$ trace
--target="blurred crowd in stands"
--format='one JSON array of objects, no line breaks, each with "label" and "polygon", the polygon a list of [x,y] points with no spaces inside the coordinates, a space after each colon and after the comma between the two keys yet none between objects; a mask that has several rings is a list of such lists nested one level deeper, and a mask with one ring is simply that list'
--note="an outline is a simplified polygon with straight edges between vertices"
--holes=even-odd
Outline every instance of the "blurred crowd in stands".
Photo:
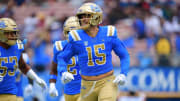
[{"label": "blurred crowd in stands", "polygon": [[[37,71],[43,71],[49,69],[52,58],[53,52],[53,43],[58,40],[64,40],[63,31],[63,24],[65,19],[69,16],[75,15],[77,9],[82,3],[87,2],[94,2],[101,6],[103,10],[103,23],[100,25],[112,25],[116,26],[118,33],[119,38],[122,40],[128,49],[131,57],[131,67],[139,67],[143,68],[150,67],[157,67],[161,66],[166,67],[180,67],[180,4],[180,0],[0,0],[0,17],[10,17],[15,19],[21,30],[20,34],[22,39],[27,39],[26,47],[26,51],[31,59],[31,63]],[[113,59],[114,66],[119,66],[119,61],[117,57],[113,54]]]}]

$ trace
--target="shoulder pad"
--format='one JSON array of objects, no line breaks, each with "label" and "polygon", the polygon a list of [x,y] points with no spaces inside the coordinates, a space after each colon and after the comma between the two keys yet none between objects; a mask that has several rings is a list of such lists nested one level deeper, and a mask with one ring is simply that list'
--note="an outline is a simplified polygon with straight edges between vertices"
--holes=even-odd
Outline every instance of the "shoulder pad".
[{"label": "shoulder pad", "polygon": [[114,36],[115,34],[115,27],[111,25],[108,25],[110,26],[106,26],[108,27],[107,30],[107,36]]},{"label": "shoulder pad", "polygon": [[78,41],[81,40],[81,39],[77,31],[75,30],[71,30],[70,33],[71,36],[74,41]]},{"label": "shoulder pad", "polygon": [[24,49],[24,45],[21,40],[17,40],[18,49]]},{"label": "shoulder pad", "polygon": [[54,45],[55,45],[56,50],[60,51],[63,50],[62,41],[56,41]]}]

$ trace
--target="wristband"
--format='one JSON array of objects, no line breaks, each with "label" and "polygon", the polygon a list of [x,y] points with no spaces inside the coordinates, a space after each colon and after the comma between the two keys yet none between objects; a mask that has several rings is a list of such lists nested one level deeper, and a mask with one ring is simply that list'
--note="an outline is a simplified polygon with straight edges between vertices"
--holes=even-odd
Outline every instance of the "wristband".
[{"label": "wristband", "polygon": [[57,80],[57,76],[55,75],[50,75],[49,79],[53,79]]}]

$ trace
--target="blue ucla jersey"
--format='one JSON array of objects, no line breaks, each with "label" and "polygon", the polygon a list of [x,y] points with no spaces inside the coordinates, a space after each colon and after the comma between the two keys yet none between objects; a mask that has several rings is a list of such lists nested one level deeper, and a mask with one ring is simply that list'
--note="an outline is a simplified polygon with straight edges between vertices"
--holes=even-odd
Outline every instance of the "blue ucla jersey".
[{"label": "blue ucla jersey", "polygon": [[[73,74],[74,78],[75,79],[70,82],[66,84],[65,83],[64,89],[64,93],[70,95],[72,95],[80,93],[81,83],[81,77],[79,73],[79,67],[77,63],[78,59],[77,56],[73,56],[75,57],[72,57],[70,61],[69,61],[67,66],[66,68],[68,71],[69,72]],[[57,58],[58,54],[60,54],[65,46],[66,46],[68,42],[66,41],[56,41],[54,45],[53,51],[54,51],[53,61],[56,63],[58,63],[58,61],[60,62]],[[58,72],[64,72],[60,69],[58,69]]]},{"label": "blue ucla jersey", "polygon": [[59,56],[58,54],[58,58],[61,62],[58,63],[58,68],[64,68],[67,64],[67,62],[72,56],[77,55],[78,55],[78,63],[80,67],[81,73],[82,75],[89,76],[94,76],[103,74],[113,70],[112,60],[112,56],[111,53],[113,49],[115,52],[119,57],[121,61],[121,73],[127,75],[130,60],[129,59],[129,55],[127,50],[122,42],[117,36],[117,32],[115,27],[113,26],[99,26],[99,30],[96,36],[97,37],[91,37],[83,30],[82,29],[78,30],[73,30],[69,32],[69,42],[62,53]]},{"label": "blue ucla jersey", "polygon": [[0,46],[0,94],[12,94],[16,95],[17,91],[17,88],[15,82],[16,84],[16,75],[15,77],[16,70],[18,67],[18,62],[20,58],[21,54],[24,49],[23,44],[19,43],[17,44],[12,46],[7,49],[4,48]]}]

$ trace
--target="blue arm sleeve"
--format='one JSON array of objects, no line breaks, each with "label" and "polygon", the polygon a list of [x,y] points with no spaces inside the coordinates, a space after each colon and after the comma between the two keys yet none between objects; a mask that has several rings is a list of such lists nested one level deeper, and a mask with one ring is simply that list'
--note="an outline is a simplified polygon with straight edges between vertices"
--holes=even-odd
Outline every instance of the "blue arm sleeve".
[{"label": "blue arm sleeve", "polygon": [[115,51],[116,55],[118,55],[120,59],[121,68],[121,72],[120,73],[127,75],[129,68],[130,63],[130,59],[129,54],[125,46],[119,38],[115,37],[112,39],[113,45],[113,50]]},{"label": "blue arm sleeve", "polygon": [[68,64],[68,63],[72,57],[73,57],[75,53],[73,52],[73,48],[71,43],[68,43],[65,47],[62,52],[59,53],[57,57],[58,61],[58,68],[57,66],[58,71],[60,74],[61,77],[62,75],[62,73],[67,71],[67,68],[66,68]]},{"label": "blue arm sleeve", "polygon": [[53,45],[53,63],[54,61],[57,65],[57,53],[58,53],[56,49],[55,45]]}]

